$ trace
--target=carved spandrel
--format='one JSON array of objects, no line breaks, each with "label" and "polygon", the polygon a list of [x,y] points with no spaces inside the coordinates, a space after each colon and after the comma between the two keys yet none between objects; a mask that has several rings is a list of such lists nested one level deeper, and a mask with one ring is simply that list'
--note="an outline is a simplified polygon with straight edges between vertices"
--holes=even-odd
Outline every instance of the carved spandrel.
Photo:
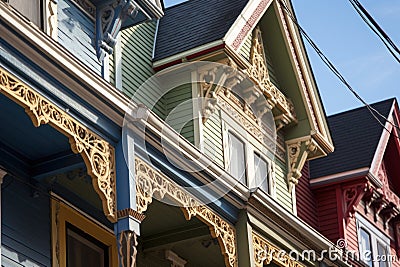
[{"label": "carved spandrel", "polygon": [[88,174],[92,177],[92,183],[95,190],[102,202],[104,213],[111,222],[116,222],[116,216],[115,161],[115,155],[114,148],[107,142],[98,136],[66,113],[34,90],[23,83],[3,69],[0,68],[0,92],[2,93],[18,104],[23,107],[35,126],[38,127],[43,124],[48,124],[69,138],[72,151],[81,155],[86,165]]},{"label": "carved spandrel", "polygon": [[220,244],[221,250],[225,258],[226,266],[237,266],[237,256],[236,237],[235,228],[206,206],[202,204],[178,185],[173,182],[164,175],[150,167],[147,163],[136,157],[135,161],[137,210],[140,213],[145,212],[148,206],[152,201],[153,196],[156,192],[161,199],[167,196],[175,201],[181,208],[187,220],[189,220],[195,216],[209,226],[213,238],[217,238]]}]

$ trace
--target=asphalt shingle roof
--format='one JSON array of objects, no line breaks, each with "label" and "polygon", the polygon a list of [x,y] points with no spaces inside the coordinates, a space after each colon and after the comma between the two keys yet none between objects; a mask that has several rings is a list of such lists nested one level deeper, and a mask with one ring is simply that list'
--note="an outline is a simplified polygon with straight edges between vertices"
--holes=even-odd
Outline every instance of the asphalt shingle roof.
[{"label": "asphalt shingle roof", "polygon": [[[325,176],[366,167],[370,167],[381,136],[384,129],[372,116],[366,107],[362,107],[327,117],[333,141],[335,147],[335,151],[326,157],[310,161],[311,178],[317,178]],[[394,98],[380,102],[370,105],[387,118],[395,99]],[[383,117],[379,119],[384,123]]]},{"label": "asphalt shingle roof", "polygon": [[222,39],[239,15],[249,0],[190,0],[166,9],[165,14],[160,20],[156,40],[154,60],[155,61],[183,52],[188,50],[217,40]]}]

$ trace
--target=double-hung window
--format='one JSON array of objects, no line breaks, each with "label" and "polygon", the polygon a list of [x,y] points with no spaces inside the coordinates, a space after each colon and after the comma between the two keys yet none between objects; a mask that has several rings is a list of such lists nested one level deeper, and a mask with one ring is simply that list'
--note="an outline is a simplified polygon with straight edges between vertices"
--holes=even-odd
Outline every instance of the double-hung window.
[{"label": "double-hung window", "polygon": [[390,267],[390,242],[389,238],[385,235],[371,223],[359,214],[356,214],[358,234],[359,252],[360,260],[365,264],[371,267]]},{"label": "double-hung window", "polygon": [[254,153],[254,179],[252,187],[257,187],[261,188],[264,192],[269,193],[269,177],[268,172],[269,174],[269,169],[268,162],[261,157],[261,156],[256,153]]},{"label": "double-hung window", "polygon": [[228,132],[228,141],[229,157],[229,161],[227,162],[228,166],[228,172],[235,178],[239,181],[245,184],[246,180],[246,171],[245,150],[245,146],[244,142],[231,132]]}]

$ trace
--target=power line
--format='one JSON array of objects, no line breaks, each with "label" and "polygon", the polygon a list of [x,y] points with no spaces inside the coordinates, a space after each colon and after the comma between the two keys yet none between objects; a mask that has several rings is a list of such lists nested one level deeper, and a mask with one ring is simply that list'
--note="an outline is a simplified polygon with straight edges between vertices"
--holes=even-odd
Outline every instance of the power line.
[{"label": "power line", "polygon": [[386,33],[373,18],[361,4],[358,0],[349,0],[349,1],[360,16],[363,20],[369,27],[381,40],[386,47],[396,60],[400,63],[400,59],[398,55],[397,56],[395,52],[397,52],[400,56],[400,50],[396,45],[390,38]]},{"label": "power line", "polygon": [[[396,125],[390,121],[383,115],[373,107],[366,102],[352,87],[329,59],[325,55],[319,48],[311,38],[305,31],[283,1],[284,0],[280,0],[281,5],[294,23],[298,29],[311,46],[316,52],[321,59],[327,66],[337,77],[349,90],[368,110],[374,118],[387,132],[391,133],[382,122],[378,117],[384,118],[382,119],[387,122],[392,126],[400,130],[399,126]],[[400,140],[399,135],[398,137],[393,130],[393,135]]]}]

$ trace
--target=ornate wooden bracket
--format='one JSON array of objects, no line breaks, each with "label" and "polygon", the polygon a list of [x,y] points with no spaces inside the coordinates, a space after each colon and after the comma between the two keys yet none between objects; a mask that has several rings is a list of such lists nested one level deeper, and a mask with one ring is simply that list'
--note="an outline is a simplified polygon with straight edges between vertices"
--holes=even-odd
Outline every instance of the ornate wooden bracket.
[{"label": "ornate wooden bracket", "polygon": [[135,161],[137,201],[137,211],[141,213],[145,212],[148,206],[152,201],[153,196],[156,192],[161,198],[167,196],[175,201],[181,208],[187,220],[189,220],[195,216],[209,226],[212,237],[218,239],[222,253],[225,258],[225,264],[230,267],[237,266],[237,256],[236,235],[234,227],[232,226],[221,217],[205,205],[202,204],[178,185],[172,181],[166,176],[150,167],[147,163],[136,157]]},{"label": "ornate wooden bracket", "polygon": [[134,17],[138,14],[139,8],[135,5],[133,1],[127,0],[120,0],[116,1],[109,1],[106,5],[96,8],[96,50],[99,61],[103,61],[106,53],[111,54],[113,53],[113,49],[117,41],[116,39],[121,27],[123,21],[129,17]]},{"label": "ornate wooden bracket", "polygon": [[91,176],[93,186],[102,201],[104,213],[111,222],[116,222],[116,203],[115,154],[114,149],[111,145],[70,116],[63,110],[59,108],[34,90],[0,67],[0,91],[6,96],[23,107],[35,126],[38,127],[43,124],[48,124],[69,138],[71,148],[74,153],[80,153],[86,165],[88,174]]},{"label": "ornate wooden bracket", "polygon": [[343,213],[346,223],[348,223],[349,219],[353,218],[355,211],[356,213],[356,208],[360,202],[363,198],[365,193],[369,192],[369,188],[372,186],[367,182],[359,184],[353,185],[343,188],[342,193],[343,191]]},{"label": "ornate wooden bracket", "polygon": [[254,253],[254,261],[256,267],[261,267],[270,264],[272,261],[283,267],[303,267],[305,266],[291,257],[287,253],[283,254],[281,249],[275,246],[268,241],[260,235],[252,231],[252,237]]},{"label": "ornate wooden bracket", "polygon": [[286,142],[287,149],[288,165],[288,169],[287,180],[289,188],[289,192],[292,192],[293,187],[298,184],[298,182],[302,175],[301,171],[309,155],[313,153],[317,150],[317,146],[314,140],[310,139],[305,140],[297,141],[290,141]]}]

